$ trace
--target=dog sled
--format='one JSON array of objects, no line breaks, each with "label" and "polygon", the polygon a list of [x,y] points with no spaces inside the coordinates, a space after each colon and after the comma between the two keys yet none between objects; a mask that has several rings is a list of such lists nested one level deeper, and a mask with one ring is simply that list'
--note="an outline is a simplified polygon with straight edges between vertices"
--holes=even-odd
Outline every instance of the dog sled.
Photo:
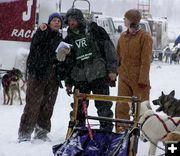
[{"label": "dog sled", "polygon": [[[138,125],[138,121],[140,110],[140,101],[135,97],[110,96],[104,95],[91,94],[87,94],[79,93],[77,89],[74,94],[73,114],[70,120],[66,136],[66,140],[62,144],[54,145],[53,150],[54,156],[66,156],[64,155],[71,156],[110,156],[136,156],[138,147],[138,141],[140,134],[140,129]],[[84,107],[84,103],[83,104],[87,126],[83,128],[77,127],[78,122],[77,119],[78,100],[80,99],[84,102],[87,100],[111,101],[131,103],[131,120],[125,120],[121,119],[104,117],[90,116],[87,113],[87,107]],[[99,129],[92,129],[90,123],[89,125],[89,120],[95,120],[108,122],[109,121],[115,123],[121,123],[129,125],[129,127],[124,133],[119,133],[111,132]]]}]

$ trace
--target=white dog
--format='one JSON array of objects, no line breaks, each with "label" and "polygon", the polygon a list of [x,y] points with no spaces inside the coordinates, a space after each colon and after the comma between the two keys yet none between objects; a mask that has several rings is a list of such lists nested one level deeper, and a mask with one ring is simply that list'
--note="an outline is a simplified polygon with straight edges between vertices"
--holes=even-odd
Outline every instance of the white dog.
[{"label": "white dog", "polygon": [[153,110],[151,109],[149,101],[145,101],[141,103],[141,107],[140,114],[139,124],[141,124],[141,130],[146,139],[150,141],[150,146],[148,154],[150,156],[155,156],[156,150],[157,145],[160,140],[161,142],[163,138],[170,132],[175,131],[179,131],[180,133],[180,117],[174,117],[172,118],[165,116],[155,114]]}]

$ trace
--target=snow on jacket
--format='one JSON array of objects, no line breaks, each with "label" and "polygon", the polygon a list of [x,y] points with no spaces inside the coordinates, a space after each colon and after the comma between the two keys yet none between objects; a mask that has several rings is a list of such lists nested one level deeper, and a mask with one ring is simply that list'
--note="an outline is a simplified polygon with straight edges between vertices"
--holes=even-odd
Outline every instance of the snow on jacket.
[{"label": "snow on jacket", "polygon": [[29,74],[39,80],[46,80],[49,76],[51,72],[53,65],[57,64],[56,56],[56,52],[55,51],[62,38],[61,34],[58,32],[52,31],[49,26],[48,27],[45,31],[41,31],[40,29],[37,30],[33,37],[30,48],[30,52],[28,56],[27,63],[27,68],[28,74]]},{"label": "snow on jacket", "polygon": [[[73,47],[71,50],[71,54],[68,59],[66,60],[71,59],[71,63],[68,68],[71,68],[69,76],[66,80],[66,83],[72,83],[71,79],[75,82],[84,81],[90,82],[96,79],[104,77],[107,77],[107,74],[111,72],[113,73],[117,73],[117,58],[115,48],[113,44],[105,30],[101,27],[100,27],[94,22],[87,26],[89,27],[87,32],[86,33],[86,28],[81,29],[79,33],[80,34],[76,34],[69,29],[68,30],[68,34],[66,38],[65,37],[65,41],[73,45]],[[82,57],[82,55],[76,53],[82,53],[81,51],[83,48],[82,49],[77,47],[77,42],[83,39],[86,38],[86,41],[87,45],[86,50],[84,50],[86,56],[90,56],[92,58],[87,59]],[[81,61],[78,60],[78,58],[82,58]],[[82,42],[85,43],[85,41]],[[91,54],[92,51],[92,56]]]},{"label": "snow on jacket", "polygon": [[150,65],[152,54],[152,39],[149,33],[145,32],[145,31],[140,29],[135,35],[129,35],[127,31],[123,33],[122,34],[118,42],[117,52],[118,52],[119,59],[120,63],[119,72],[120,78],[126,82],[128,81],[140,84],[150,85],[149,76]]}]

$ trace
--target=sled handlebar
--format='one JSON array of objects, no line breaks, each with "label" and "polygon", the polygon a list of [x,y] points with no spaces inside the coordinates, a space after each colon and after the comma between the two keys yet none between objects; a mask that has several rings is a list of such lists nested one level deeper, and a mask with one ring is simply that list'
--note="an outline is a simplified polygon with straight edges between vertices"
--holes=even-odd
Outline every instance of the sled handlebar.
[{"label": "sled handlebar", "polygon": [[0,69],[0,73],[2,71],[3,72],[7,72],[11,70],[4,69]]},{"label": "sled handlebar", "polygon": [[89,116],[86,117],[89,119],[103,121],[108,121],[122,123],[128,124],[132,124],[133,126],[134,122],[134,121],[127,120],[123,119],[119,119],[115,118],[117,119],[105,117]]}]

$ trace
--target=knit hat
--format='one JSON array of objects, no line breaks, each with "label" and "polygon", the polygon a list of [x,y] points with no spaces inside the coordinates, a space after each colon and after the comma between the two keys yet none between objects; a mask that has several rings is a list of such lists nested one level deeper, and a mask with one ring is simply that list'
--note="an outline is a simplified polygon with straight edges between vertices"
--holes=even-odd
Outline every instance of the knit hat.
[{"label": "knit hat", "polygon": [[81,25],[85,25],[85,19],[83,15],[82,11],[76,8],[72,8],[68,10],[66,14],[66,17],[64,22],[66,23],[64,24],[68,24],[68,18],[72,18],[76,19],[80,26]]},{"label": "knit hat", "polygon": [[50,23],[53,19],[54,18],[56,17],[60,19],[61,23],[63,24],[62,16],[58,13],[56,12],[54,13],[53,13],[49,15],[48,24],[50,24]]},{"label": "knit hat", "polygon": [[124,16],[132,23],[134,24],[138,24],[140,22],[141,18],[141,14],[139,10],[135,9],[131,9],[127,11]]}]

